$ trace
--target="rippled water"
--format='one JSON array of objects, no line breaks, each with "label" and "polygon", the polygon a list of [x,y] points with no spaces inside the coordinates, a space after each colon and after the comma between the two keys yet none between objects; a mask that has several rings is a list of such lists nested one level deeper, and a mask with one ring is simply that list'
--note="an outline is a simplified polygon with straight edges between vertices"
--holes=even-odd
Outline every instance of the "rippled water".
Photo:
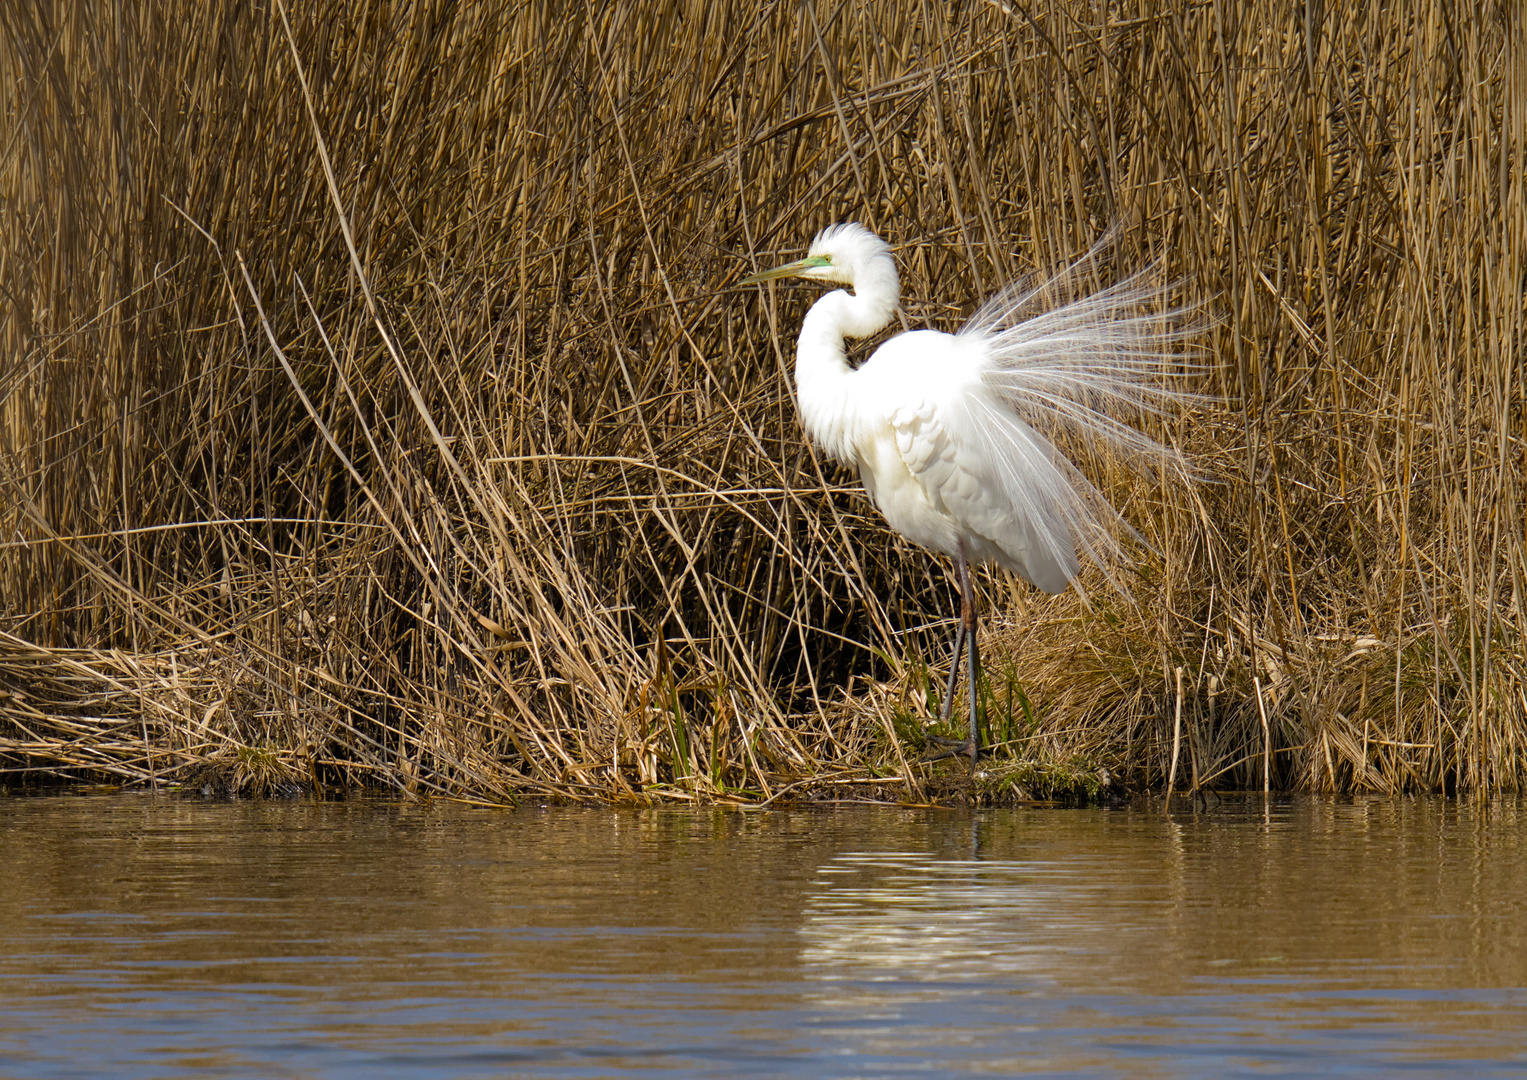
[{"label": "rippled water", "polygon": [[20,1077],[597,1077],[635,1071],[694,1076],[890,1076],[957,1073],[1108,1076],[1523,1075],[1527,1057],[1527,804],[1408,801],[1230,801],[1207,812],[1130,810],[960,812],[866,808],[758,813],[541,809],[498,812],[375,801],[237,804],[146,796],[0,799],[0,1075]]}]

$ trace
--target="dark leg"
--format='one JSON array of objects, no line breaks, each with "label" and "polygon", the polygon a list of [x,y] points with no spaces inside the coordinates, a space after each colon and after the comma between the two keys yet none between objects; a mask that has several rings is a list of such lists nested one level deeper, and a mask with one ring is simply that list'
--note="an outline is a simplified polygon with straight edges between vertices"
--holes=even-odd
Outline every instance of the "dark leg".
[{"label": "dark leg", "polygon": [[977,707],[977,680],[979,665],[976,641],[976,605],[967,562],[962,545],[955,557],[961,596],[961,612],[953,646],[951,666],[941,710],[941,722],[948,722],[952,713],[953,696],[958,676],[962,650],[967,662],[967,681],[969,689],[971,740],[964,742],[939,736],[928,736],[929,742],[940,749],[921,760],[932,761],[960,754],[969,754],[972,778],[979,751],[979,731]]},{"label": "dark leg", "polygon": [[958,624],[953,644],[951,666],[941,707],[941,722],[947,722],[951,715],[953,694],[955,689],[965,635],[963,616]]},{"label": "dark leg", "polygon": [[979,751],[978,692],[979,658],[977,640],[977,606],[962,545],[958,565],[962,598],[961,626],[966,640],[967,678],[969,701],[970,742],[969,746],[970,766],[973,775]]},{"label": "dark leg", "polygon": [[[952,645],[951,665],[941,706],[940,723],[947,723],[951,717],[953,699],[960,668],[960,662],[966,636],[962,610]],[[934,749],[921,760],[926,762],[939,760],[967,752],[963,741],[930,734],[926,738]]]}]

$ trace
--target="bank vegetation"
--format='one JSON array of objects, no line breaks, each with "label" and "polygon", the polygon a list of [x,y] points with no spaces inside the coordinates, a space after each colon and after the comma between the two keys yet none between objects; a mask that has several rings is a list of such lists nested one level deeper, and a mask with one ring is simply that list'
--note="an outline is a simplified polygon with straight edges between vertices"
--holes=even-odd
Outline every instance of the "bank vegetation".
[{"label": "bank vegetation", "polygon": [[1521,14],[1512,4],[1289,5],[1269,0],[1208,2],[766,3],[229,3],[0,0],[0,773],[5,784],[104,777],[249,792],[359,785],[496,802],[532,795],[615,800],[935,799],[960,789],[959,764],[923,762],[952,630],[950,568],[890,535],[851,477],[803,443],[789,393],[794,331],[811,293],[735,288],[746,272],[796,254],[823,224],[858,219],[894,242],[903,274],[905,325],[953,328],[999,282],[1066,262],[1115,222],[1123,231],[1099,281],[1157,259],[1207,317],[1194,342],[1204,403],[1150,429],[1192,457],[1203,482],[1158,485],[1102,459],[1088,469],[1141,535],[1130,570],[1054,597],[987,573],[986,725],[997,745],[974,794],[997,801],[1174,788],[1491,792],[1520,789],[1527,760],[1527,368],[1523,361],[1527,68]]}]

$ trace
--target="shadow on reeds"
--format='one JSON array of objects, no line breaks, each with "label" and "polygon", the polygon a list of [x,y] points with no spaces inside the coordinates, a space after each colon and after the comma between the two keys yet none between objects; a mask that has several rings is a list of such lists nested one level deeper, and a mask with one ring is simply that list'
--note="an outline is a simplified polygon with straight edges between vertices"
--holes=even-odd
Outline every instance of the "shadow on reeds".
[{"label": "shadow on reeds", "polygon": [[989,768],[1027,798],[1098,796],[1098,785],[1479,791],[1519,788],[1527,723],[1522,134],[1521,64],[1508,62],[1513,14],[1468,19],[1438,5],[1329,11],[1319,23],[1269,0],[1205,7],[1069,4],[862,8],[706,4],[341,6],[220,7],[165,0],[108,12],[68,3],[0,0],[0,305],[0,772],[173,781],[213,767],[233,790],[359,784],[507,802],[525,793],[614,800],[936,796],[960,775],[917,763],[952,600],[943,567],[890,536],[848,477],[803,444],[790,399],[791,336],[809,296],[785,290],[775,303],[731,284],[834,219],[860,219],[899,244],[907,325],[951,327],[1001,280],[1078,254],[1110,220],[1129,225],[1114,273],[1159,255],[1217,315],[1203,390],[1223,404],[1156,425],[1213,479],[1190,489],[1148,486],[1105,459],[1088,470],[1150,544],[1132,575],[1050,599],[995,575],[986,724],[1000,748]]}]

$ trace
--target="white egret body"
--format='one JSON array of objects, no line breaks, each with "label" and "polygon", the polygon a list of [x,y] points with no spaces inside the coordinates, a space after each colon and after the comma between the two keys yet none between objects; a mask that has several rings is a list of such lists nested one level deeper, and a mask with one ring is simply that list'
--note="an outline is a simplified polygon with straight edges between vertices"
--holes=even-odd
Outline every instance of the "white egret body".
[{"label": "white egret body", "polygon": [[1045,301],[1073,283],[1083,262],[1037,288],[1007,287],[986,303],[957,335],[924,329],[895,335],[856,370],[847,363],[844,339],[869,336],[887,327],[900,302],[899,278],[887,245],[862,225],[827,227],[813,240],[806,258],[747,278],[744,285],[790,276],[846,286],[823,295],[807,312],[799,335],[795,371],[798,409],[807,435],[832,458],[857,468],[866,490],[893,529],[916,544],[955,558],[962,592],[962,616],[943,711],[947,720],[962,643],[968,641],[972,769],[979,747],[976,708],[975,602],[967,567],[995,562],[1048,593],[1061,593],[1080,570],[1079,551],[1102,563],[1116,557],[1119,515],[1039,429],[1064,430],[1113,445],[1131,455],[1171,453],[1114,415],[1119,408],[1154,411],[1182,395],[1163,378],[1180,334],[1159,312],[1163,289],[1136,277],[1104,290],[1046,308]]}]

